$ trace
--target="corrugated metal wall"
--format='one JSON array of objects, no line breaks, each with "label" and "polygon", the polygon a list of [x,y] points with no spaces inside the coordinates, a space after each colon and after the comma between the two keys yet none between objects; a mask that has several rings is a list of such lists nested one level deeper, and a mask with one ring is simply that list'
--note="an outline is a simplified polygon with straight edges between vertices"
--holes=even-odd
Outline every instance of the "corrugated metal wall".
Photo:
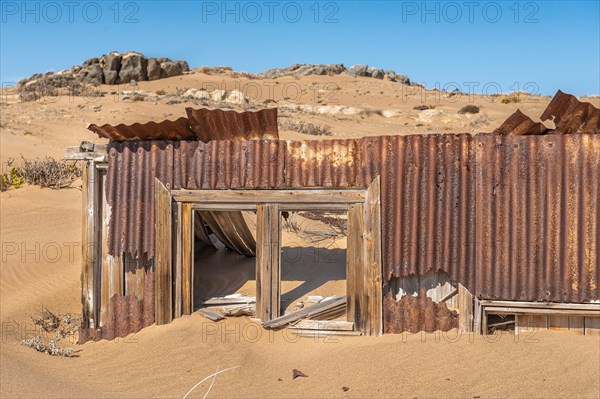
[{"label": "corrugated metal wall", "polygon": [[599,299],[600,259],[597,252],[600,248],[600,135],[555,135],[532,137],[481,135],[477,137],[477,230],[476,295],[481,298],[494,298],[506,300],[580,302]]},{"label": "corrugated metal wall", "polygon": [[109,224],[108,245],[108,251],[110,255],[119,256],[126,252],[134,258],[143,257],[152,258],[154,253],[154,178],[158,178],[169,187],[173,184],[173,141],[137,141],[135,142],[110,142],[108,149],[108,164],[106,188],[107,201],[111,209],[111,219]]},{"label": "corrugated metal wall", "polygon": [[323,187],[366,187],[377,175],[381,175],[382,244],[384,283],[395,277],[403,277],[441,270],[479,297],[512,300],[581,302],[598,299],[600,224],[600,135],[531,136],[467,135],[376,136],[357,140],[283,141],[140,142],[113,143],[109,146],[108,199],[112,212],[109,233],[109,253],[152,257],[154,252],[154,199],[152,187],[154,176],[176,189],[271,189]]}]

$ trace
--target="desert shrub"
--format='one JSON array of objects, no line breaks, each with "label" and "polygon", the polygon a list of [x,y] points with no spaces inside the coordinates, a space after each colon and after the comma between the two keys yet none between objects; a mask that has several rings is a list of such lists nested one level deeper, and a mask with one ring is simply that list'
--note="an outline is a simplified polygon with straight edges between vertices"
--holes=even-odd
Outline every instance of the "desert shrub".
[{"label": "desert shrub", "polygon": [[56,314],[44,308],[41,314],[36,317],[31,317],[34,324],[39,327],[43,335],[52,335],[53,337],[46,343],[43,337],[39,335],[21,341],[21,344],[52,356],[72,357],[74,353],[73,347],[61,347],[57,346],[57,342],[73,336],[77,334],[82,324],[82,319],[81,315],[72,315],[68,313],[63,315]]},{"label": "desert shrub", "polygon": [[521,99],[516,95],[509,95],[511,96],[504,97],[501,99],[501,103],[503,104],[516,103],[520,103],[521,101]]},{"label": "desert shrub", "polygon": [[238,72],[236,75],[240,77],[245,78],[250,80],[259,79],[259,76],[255,74],[249,72],[241,71],[243,72]]},{"label": "desert shrub", "polygon": [[472,105],[469,104],[462,107],[458,112],[458,114],[465,114],[469,113],[470,114],[474,114],[479,113],[480,110],[478,106]]},{"label": "desert shrub", "polygon": [[156,90],[155,93],[157,95],[162,96],[160,95],[165,95],[166,93],[166,91],[162,89],[158,89],[160,90]]},{"label": "desert shrub", "polygon": [[22,158],[22,162],[18,164],[13,159],[9,159],[5,165],[6,171],[0,175],[0,190],[4,191],[11,187],[17,188],[21,187],[24,183],[35,185],[45,188],[50,188],[57,189],[70,187],[73,182],[82,175],[82,171],[78,164],[48,157],[42,160],[37,159],[33,160]]},{"label": "desert shrub", "polygon": [[279,128],[285,130],[294,131],[311,135],[320,136],[330,136],[332,133],[331,126],[327,125],[319,125],[308,122],[299,121],[291,119],[283,119],[278,122]]}]

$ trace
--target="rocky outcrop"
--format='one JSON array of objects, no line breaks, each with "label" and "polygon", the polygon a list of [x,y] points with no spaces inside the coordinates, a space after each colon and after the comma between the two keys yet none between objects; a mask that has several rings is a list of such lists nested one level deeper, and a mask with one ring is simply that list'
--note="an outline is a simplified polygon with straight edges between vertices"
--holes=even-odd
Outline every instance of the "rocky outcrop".
[{"label": "rocky outcrop", "polygon": [[351,66],[347,68],[342,64],[295,64],[286,68],[278,68],[270,69],[257,75],[257,77],[267,79],[274,79],[288,76],[299,75],[303,76],[314,75],[338,75],[344,73],[353,77],[370,77],[378,79],[386,79],[390,81],[398,82],[404,84],[410,84],[410,79],[405,75],[398,74],[392,70],[385,70],[372,67],[370,69],[368,64],[359,64]]},{"label": "rocky outcrop", "polygon": [[163,78],[177,76],[189,71],[189,65],[185,60],[175,61],[165,58],[148,58],[137,52],[130,52],[124,53],[112,52],[97,58],[91,58],[83,62],[81,66],[75,66],[68,70],[55,73],[36,74],[19,82],[17,86],[23,100],[34,100],[43,96],[56,95],[60,89],[68,89],[73,95],[78,95],[82,92],[85,85],[116,84],[129,84],[133,81],[140,81],[155,80]]}]

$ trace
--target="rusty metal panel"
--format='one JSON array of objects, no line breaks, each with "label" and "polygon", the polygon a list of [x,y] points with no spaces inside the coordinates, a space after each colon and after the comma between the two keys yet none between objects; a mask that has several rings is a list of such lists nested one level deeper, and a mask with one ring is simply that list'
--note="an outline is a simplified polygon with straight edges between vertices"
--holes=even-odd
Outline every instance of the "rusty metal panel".
[{"label": "rusty metal panel", "polygon": [[452,280],[472,290],[474,285],[475,235],[475,201],[473,136],[463,135],[422,135],[395,137],[382,137],[368,140],[375,151],[367,156],[371,163],[379,163],[380,173],[375,165],[367,169],[366,175],[381,173],[382,191],[382,233],[384,282],[389,281],[393,277],[405,277],[411,275],[420,275],[441,270],[449,274]]},{"label": "rusty metal panel", "polygon": [[287,141],[286,146],[285,160],[286,186],[290,188],[299,187],[334,187],[338,188],[359,187],[366,187],[363,170],[364,169],[363,140],[341,139],[336,140],[321,140]]},{"label": "rusty metal panel", "polygon": [[241,211],[199,211],[194,217],[200,218],[200,222],[208,225],[218,239],[227,247],[232,250],[237,252],[242,255],[252,257],[256,256],[256,242],[250,230],[245,221]]},{"label": "rusty metal panel", "polygon": [[476,294],[479,298],[530,301],[583,302],[599,299],[600,259],[597,254],[600,247],[600,135],[551,135],[538,137],[479,135],[477,139],[477,231]]},{"label": "rusty metal panel", "polygon": [[154,254],[154,178],[161,180],[167,187],[171,187],[173,183],[173,143],[169,141],[140,141],[136,142],[110,142],[108,146],[108,165],[106,187],[107,202],[111,209],[108,239],[108,250],[111,255],[120,256],[124,253],[128,253],[134,258],[146,257],[151,258]]},{"label": "rusty metal panel", "polygon": [[512,115],[507,118],[499,128],[494,131],[494,133],[505,135],[542,135],[548,133],[550,129],[549,129],[540,122],[535,122],[518,109]]},{"label": "rusty metal panel", "polygon": [[600,133],[600,109],[594,107],[591,103],[585,102],[580,102],[574,95],[566,94],[559,90],[553,98],[544,112],[541,117],[542,121],[549,120],[553,120],[556,126],[552,134],[596,134]]},{"label": "rusty metal panel", "polygon": [[255,139],[274,140],[278,139],[277,109],[275,108],[243,112],[227,111],[218,109],[210,110],[205,108],[199,109],[185,108],[192,128],[195,132],[198,139],[204,142],[212,140],[250,140]]},{"label": "rusty metal panel", "polygon": [[180,142],[175,153],[175,188],[198,189],[258,189],[281,188],[285,187],[285,141],[272,141],[258,140],[236,141],[223,140],[225,141],[212,141],[208,143],[196,142]]},{"label": "rusty metal panel", "polygon": [[131,125],[119,124],[115,126],[107,124],[99,126],[92,123],[87,128],[101,137],[116,141],[164,140],[187,140],[196,139],[196,134],[192,129],[188,118],[182,117],[174,121],[166,120],[161,122],[135,123]]},{"label": "rusty metal panel", "polygon": [[425,288],[421,288],[417,296],[405,295],[397,302],[390,291],[384,298],[383,308],[384,324],[384,333],[400,333],[405,332],[416,333],[422,331],[428,332],[443,331],[448,331],[454,328],[458,328],[458,316],[457,312],[449,310],[444,302],[438,303],[426,296]]},{"label": "rusty metal panel", "polygon": [[110,299],[107,314],[107,320],[104,326],[98,329],[84,328],[80,328],[78,343],[80,344],[90,341],[97,341],[103,339],[111,340],[118,337],[125,337],[130,334],[140,331],[143,328],[154,324],[155,311],[154,306],[154,297],[155,293],[154,284],[154,272],[148,271],[145,276],[144,283],[144,295],[143,299],[139,299],[134,295],[127,295],[123,296],[116,294]]}]

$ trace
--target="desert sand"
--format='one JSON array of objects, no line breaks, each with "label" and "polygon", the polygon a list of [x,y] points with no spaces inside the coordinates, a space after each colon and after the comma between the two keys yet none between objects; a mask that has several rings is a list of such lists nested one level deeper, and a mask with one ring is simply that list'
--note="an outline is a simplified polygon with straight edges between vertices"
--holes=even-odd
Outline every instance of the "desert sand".
[{"label": "desert sand", "polygon": [[[245,317],[229,319],[215,323],[194,314],[162,326],[151,326],[122,340],[70,344],[77,352],[74,358],[51,357],[20,345],[20,340],[36,332],[30,318],[45,308],[61,313],[81,313],[80,295],[81,183],[76,181],[72,189],[54,190],[26,186],[0,193],[2,260],[0,271],[0,316],[2,323],[2,340],[0,344],[0,394],[2,398],[33,397],[78,398],[114,397],[125,398],[167,397],[181,398],[199,381],[219,370],[239,366],[223,373],[197,387],[188,398],[398,397],[517,398],[598,398],[600,394],[600,336],[579,336],[566,332],[543,332],[516,336],[506,331],[487,338],[459,333],[386,335],[382,337],[357,337],[299,338],[287,331],[267,332]],[[522,103],[501,104],[497,99],[459,96],[435,102],[435,92],[408,94],[400,84],[367,78],[309,76],[277,79],[278,85],[293,84],[312,94],[311,87],[334,82],[340,88],[333,91],[339,106],[398,111],[396,116],[385,117],[378,113],[353,115],[280,111],[284,116],[305,122],[331,125],[332,137],[359,137],[365,135],[466,132],[490,132],[518,107],[536,121],[551,98],[526,96]],[[198,106],[191,102],[170,105],[160,101],[122,102],[110,95],[92,100],[64,97],[52,98],[45,102],[20,103],[9,93],[3,97],[0,159],[3,164],[10,158],[61,157],[66,146],[78,145],[81,140],[104,142],[85,129],[87,123],[128,123],[184,117],[184,106]],[[139,82],[139,90],[173,92],[214,82],[232,89],[235,84],[264,81],[197,73],[151,82]],[[336,293],[343,288],[343,279],[335,267],[318,269],[327,277],[301,288],[303,275],[295,274],[292,266],[283,289],[294,303],[305,298],[309,292]],[[246,270],[230,270],[237,291],[252,291],[254,282]],[[444,114],[422,118],[414,105],[433,105]],[[466,103],[481,106],[481,113],[467,116],[455,114]],[[323,138],[284,129],[280,137],[287,139]],[[280,95],[264,96],[260,100],[273,99],[269,106],[279,106],[291,103]],[[330,103],[307,95],[296,102],[316,106]],[[310,247],[310,243],[286,234],[288,246]],[[292,378],[292,369],[302,370],[308,377]],[[215,292],[223,292],[222,281],[212,286]],[[335,245],[343,252],[345,241]],[[588,100],[599,106],[598,98]]]}]

